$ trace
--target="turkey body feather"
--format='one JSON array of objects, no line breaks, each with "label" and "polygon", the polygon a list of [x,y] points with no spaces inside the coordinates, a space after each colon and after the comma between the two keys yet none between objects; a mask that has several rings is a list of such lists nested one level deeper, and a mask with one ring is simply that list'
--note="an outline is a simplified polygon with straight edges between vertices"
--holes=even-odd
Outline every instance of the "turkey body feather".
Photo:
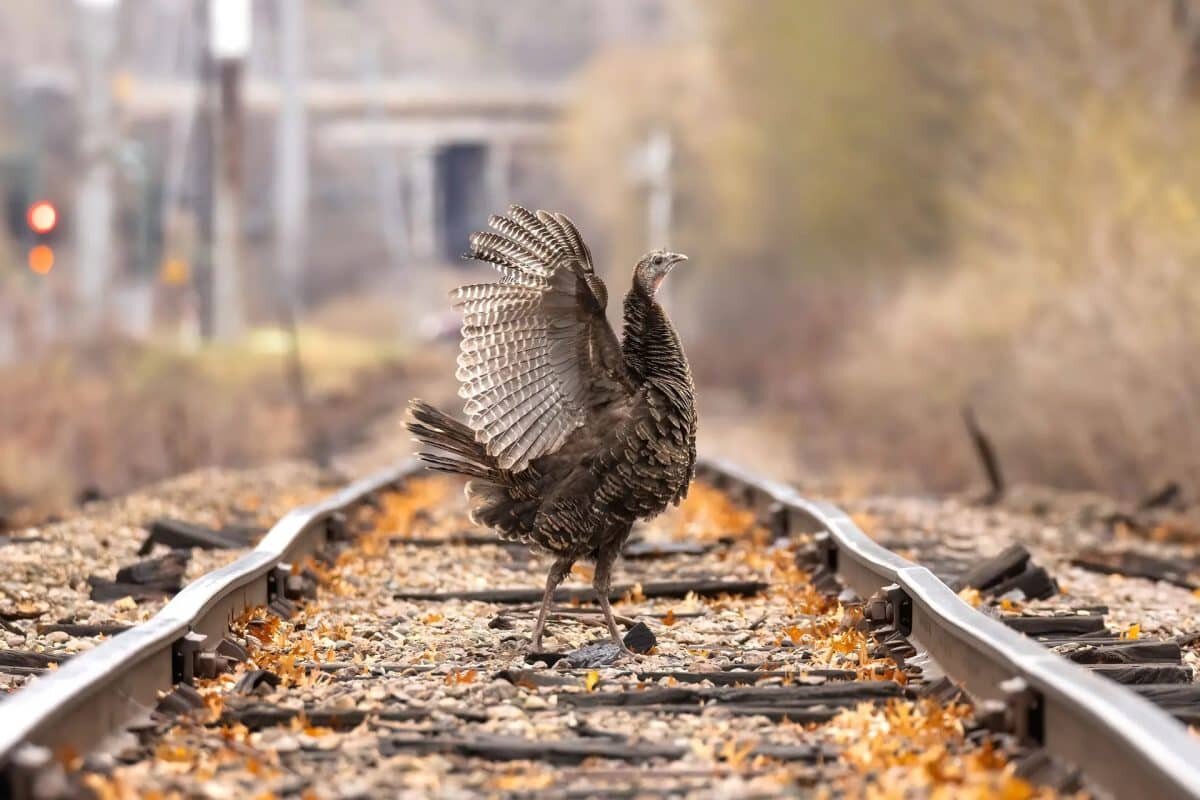
[{"label": "turkey body feather", "polygon": [[421,443],[435,450],[420,454],[431,468],[469,475],[468,495],[474,520],[496,528],[504,539],[526,543],[557,555],[533,638],[537,649],[551,592],[577,558],[596,560],[597,587],[612,634],[619,640],[606,600],[612,565],[635,520],[655,515],[685,496],[694,471],[697,420],[691,371],[676,332],[653,294],[668,271],[686,257],[655,251],[640,261],[624,305],[624,332],[620,344],[606,317],[607,290],[593,267],[590,251],[573,223],[565,215],[513,206],[506,215],[490,218],[491,231],[473,234],[468,257],[489,263],[501,273],[500,281],[459,287],[451,297],[464,316],[457,374],[467,419],[465,424],[421,401],[411,402],[409,428]]}]

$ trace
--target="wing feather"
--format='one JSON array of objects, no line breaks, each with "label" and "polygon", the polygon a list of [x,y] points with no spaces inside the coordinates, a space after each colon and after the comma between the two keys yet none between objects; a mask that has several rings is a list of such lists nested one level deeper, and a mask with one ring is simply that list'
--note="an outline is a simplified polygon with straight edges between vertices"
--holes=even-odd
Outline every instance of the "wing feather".
[{"label": "wing feather", "polygon": [[502,468],[520,471],[536,458],[555,451],[579,425],[607,403],[628,397],[629,385],[617,340],[605,316],[607,291],[594,270],[589,249],[573,222],[566,215],[512,206],[506,215],[489,218],[490,230],[471,235],[468,257],[488,262],[502,274],[499,282],[462,286],[451,295],[464,316],[457,375],[469,426]]}]

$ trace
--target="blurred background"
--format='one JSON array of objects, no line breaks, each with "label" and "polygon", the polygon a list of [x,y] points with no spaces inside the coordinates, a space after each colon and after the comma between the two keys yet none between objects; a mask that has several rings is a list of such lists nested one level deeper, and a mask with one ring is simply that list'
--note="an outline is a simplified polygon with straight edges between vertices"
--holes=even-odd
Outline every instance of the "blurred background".
[{"label": "blurred background", "polygon": [[1138,497],[1167,480],[1200,489],[1200,159],[1200,1],[1047,0],[1043,2],[810,0],[507,0],[48,0],[0,4],[0,516],[10,520],[199,467],[331,456],[371,445],[390,455],[407,449],[399,411],[412,394],[452,404],[456,324],[444,291],[486,272],[459,259],[469,233],[512,202],[567,211],[585,232],[616,297],[641,251],[665,245],[692,256],[665,292],[699,381],[702,447],[811,486],[945,492],[983,485],[963,412],[986,431],[1010,480]]}]

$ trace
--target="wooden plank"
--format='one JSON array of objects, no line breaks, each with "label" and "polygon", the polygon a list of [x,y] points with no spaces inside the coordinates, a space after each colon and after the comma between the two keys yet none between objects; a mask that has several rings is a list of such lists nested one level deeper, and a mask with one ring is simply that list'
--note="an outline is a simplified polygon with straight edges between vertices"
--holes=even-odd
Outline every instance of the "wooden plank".
[{"label": "wooden plank", "polygon": [[1003,623],[1012,629],[1031,636],[1046,635],[1075,635],[1101,632],[1106,630],[1103,617],[1096,615],[1075,615],[1071,616],[1011,616],[1000,618]]},{"label": "wooden plank", "polygon": [[[690,580],[641,583],[641,592],[647,598],[682,598],[692,593],[707,597],[722,595],[755,595],[766,589],[769,584],[759,581],[744,580],[726,581],[715,579]],[[522,587],[506,589],[436,592],[401,592],[393,595],[394,599],[425,601],[461,600],[502,604],[540,602],[545,589],[534,587]],[[578,601],[594,601],[597,595],[592,587],[560,587],[552,597],[557,602]],[[613,601],[620,600],[633,590],[633,584],[622,584],[611,587],[608,598]]]},{"label": "wooden plank", "polygon": [[1081,640],[1063,644],[1052,645],[1051,649],[1077,663],[1090,664],[1180,663],[1182,658],[1182,650],[1176,642],[1168,641],[1119,640],[1111,643],[1097,643],[1087,640]]},{"label": "wooden plank", "polygon": [[[499,761],[520,760],[537,760],[560,764],[576,764],[594,758],[634,762],[681,759],[691,751],[687,747],[640,742],[628,744],[593,738],[534,740],[503,736],[479,736],[475,737],[435,736],[406,733],[380,738],[380,752],[385,756],[406,753],[444,753]],[[763,745],[751,753],[783,760],[815,763],[837,757],[829,749],[818,746],[799,745],[795,746]]]},{"label": "wooden plank", "polygon": [[699,688],[671,687],[657,687],[639,691],[576,693],[557,693],[557,703],[576,707],[699,704],[705,702],[753,704],[779,703],[798,706],[839,703],[846,704],[899,697],[903,694],[902,686],[892,681],[857,681],[857,682],[796,686],[739,688],[733,687]]},{"label": "wooden plank", "polygon": [[996,555],[979,562],[974,568],[962,575],[959,581],[960,585],[983,591],[1003,580],[1016,576],[1024,571],[1030,560],[1030,554],[1022,544],[1012,544]]},{"label": "wooden plank", "polygon": [[1155,664],[1100,664],[1090,666],[1091,671],[1122,684],[1190,684],[1193,677],[1192,668],[1179,664]]},{"label": "wooden plank", "polygon": [[1118,574],[1126,576],[1166,582],[1191,590],[1200,587],[1200,565],[1183,561],[1171,561],[1132,551],[1105,551],[1093,550],[1080,555],[1070,560],[1071,564],[1083,569],[1104,574]]},{"label": "wooden plank", "polygon": [[45,623],[37,625],[37,633],[42,634],[60,631],[75,637],[113,636],[132,628],[129,624],[113,622],[86,624],[59,622],[57,623]]},{"label": "wooden plank", "polygon": [[[425,707],[400,705],[362,708],[327,708],[310,706],[303,708],[286,707],[264,702],[254,702],[238,705],[226,705],[219,720],[220,725],[242,724],[251,730],[260,730],[265,728],[289,724],[302,715],[310,725],[343,730],[355,727],[370,719],[385,721],[415,721],[427,719],[434,711]],[[437,710],[473,722],[485,722],[488,716],[480,711],[464,708],[450,711],[443,709]]]}]

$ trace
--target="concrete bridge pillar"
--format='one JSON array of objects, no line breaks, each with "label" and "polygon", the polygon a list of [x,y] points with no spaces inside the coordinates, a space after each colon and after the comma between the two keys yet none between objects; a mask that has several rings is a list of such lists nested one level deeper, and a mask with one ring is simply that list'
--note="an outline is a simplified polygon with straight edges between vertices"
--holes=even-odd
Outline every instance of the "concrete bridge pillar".
[{"label": "concrete bridge pillar", "polygon": [[488,208],[495,213],[499,213],[515,200],[511,195],[511,174],[512,148],[510,143],[502,141],[491,142],[486,150],[485,179]]},{"label": "concrete bridge pillar", "polygon": [[421,146],[413,150],[410,156],[409,172],[409,219],[410,239],[413,258],[418,263],[428,263],[435,260],[438,232],[436,169],[435,150],[433,146]]}]

